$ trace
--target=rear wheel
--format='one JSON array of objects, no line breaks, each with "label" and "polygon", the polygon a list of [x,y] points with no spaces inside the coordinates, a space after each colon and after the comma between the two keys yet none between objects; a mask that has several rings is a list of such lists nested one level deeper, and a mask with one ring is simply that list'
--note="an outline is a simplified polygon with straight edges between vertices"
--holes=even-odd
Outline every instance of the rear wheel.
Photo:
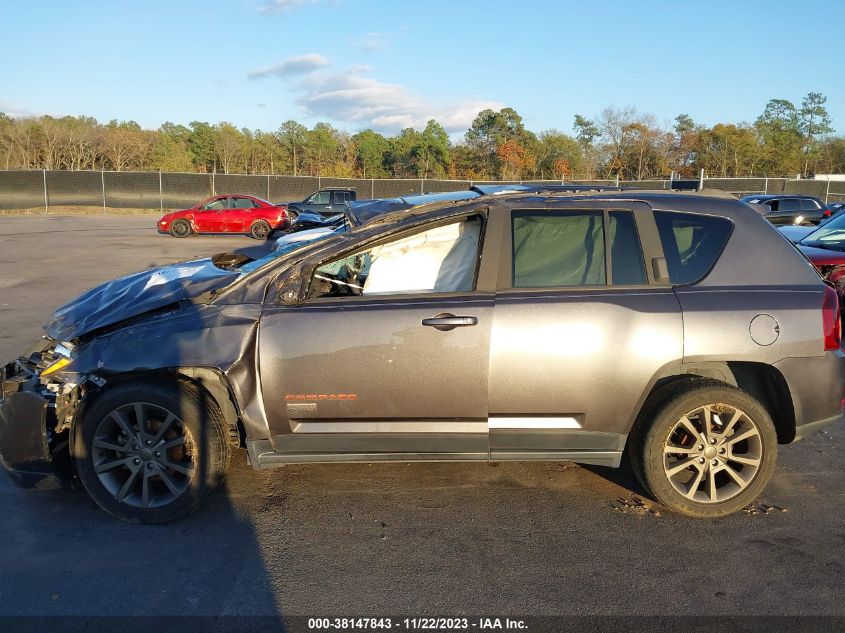
[{"label": "rear wheel", "polygon": [[270,233],[271,229],[270,224],[264,220],[256,220],[250,227],[250,236],[256,239],[265,240]]},{"label": "rear wheel", "polygon": [[170,232],[173,237],[182,238],[189,236],[192,232],[191,226],[189,222],[185,220],[181,219],[176,219],[171,226]]},{"label": "rear wheel", "polygon": [[146,523],[165,523],[182,517],[197,509],[202,495],[220,483],[228,461],[228,445],[224,431],[224,420],[215,402],[191,384],[154,382],[149,384],[130,384],[114,387],[98,398],[86,413],[74,436],[74,459],[80,479],[92,498],[107,512],[124,520]]},{"label": "rear wheel", "polygon": [[657,501],[680,513],[696,517],[719,517],[735,512],[757,499],[770,479],[776,462],[777,440],[774,424],[765,408],[749,394],[732,386],[712,381],[694,379],[664,390],[647,413],[639,438],[634,437],[632,462],[642,483]]}]

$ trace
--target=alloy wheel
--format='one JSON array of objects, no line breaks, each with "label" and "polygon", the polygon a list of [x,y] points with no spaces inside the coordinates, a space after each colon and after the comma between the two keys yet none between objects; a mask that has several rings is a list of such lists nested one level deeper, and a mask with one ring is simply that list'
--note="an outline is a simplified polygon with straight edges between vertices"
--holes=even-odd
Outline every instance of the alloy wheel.
[{"label": "alloy wheel", "polygon": [[730,405],[718,403],[699,407],[680,417],[669,432],[663,447],[663,466],[665,475],[676,491],[688,499],[702,503],[714,503],[726,501],[738,495],[750,485],[763,463],[763,444],[760,429],[744,410]]},{"label": "alloy wheel", "polygon": [[95,432],[91,448],[92,462],[96,475],[103,486],[117,501],[138,508],[152,508],[165,506],[179,498],[189,489],[196,469],[196,445],[188,428],[174,413],[158,405],[142,402],[133,402],[117,408],[101,420]]},{"label": "alloy wheel", "polygon": [[173,225],[172,230],[175,236],[179,237],[183,237],[187,236],[190,232],[190,227],[187,223],[183,222],[177,222]]}]

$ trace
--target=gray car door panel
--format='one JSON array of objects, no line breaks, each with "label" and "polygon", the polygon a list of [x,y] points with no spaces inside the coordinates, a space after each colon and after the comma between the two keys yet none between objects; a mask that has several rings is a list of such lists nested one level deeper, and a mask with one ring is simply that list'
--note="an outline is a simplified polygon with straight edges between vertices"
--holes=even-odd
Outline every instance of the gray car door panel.
[{"label": "gray car door panel", "polygon": [[[266,303],[259,333],[259,365],[266,412],[276,454],[300,455],[318,452],[336,456],[325,459],[372,461],[390,455],[419,454],[421,459],[488,459],[487,407],[489,339],[492,326],[498,233],[487,228],[483,234],[481,264],[477,266],[476,290],[465,292],[429,292],[316,298],[296,306]],[[320,262],[331,261],[337,254],[320,255]]]},{"label": "gray car door panel", "polygon": [[[662,288],[629,290],[609,289],[561,292],[546,295],[498,294],[491,338],[490,403],[491,419],[517,417],[513,428],[491,428],[491,451],[528,447],[522,434],[534,435],[534,450],[549,446],[549,434],[560,433],[560,448],[568,447],[568,439],[579,432],[627,434],[643,398],[644,388],[654,382],[667,366],[677,365],[682,355],[683,326],[678,302],[671,289]],[[604,438],[597,434],[595,448],[600,448]]]},{"label": "gray car door panel", "polygon": [[[603,286],[535,289],[513,289],[513,243],[504,241],[491,341],[490,388],[490,432],[491,458],[553,459],[556,451],[560,457],[585,462],[617,465],[628,433],[648,389],[661,376],[681,365],[683,329],[680,305],[669,285],[655,280],[651,261],[662,256],[649,205],[633,202],[581,201],[550,204],[550,210],[617,210],[634,212],[648,281],[638,286]],[[612,260],[607,255],[608,282],[612,282]]]},{"label": "gray car door panel", "polygon": [[[493,299],[472,294],[463,297],[366,301],[329,302],[292,308],[269,308],[263,316],[259,342],[260,366],[267,414],[277,451],[288,452],[487,452],[487,366]],[[476,318],[476,325],[445,331],[422,325],[422,321],[444,312]],[[320,336],[314,336],[314,323],[319,323]]]}]

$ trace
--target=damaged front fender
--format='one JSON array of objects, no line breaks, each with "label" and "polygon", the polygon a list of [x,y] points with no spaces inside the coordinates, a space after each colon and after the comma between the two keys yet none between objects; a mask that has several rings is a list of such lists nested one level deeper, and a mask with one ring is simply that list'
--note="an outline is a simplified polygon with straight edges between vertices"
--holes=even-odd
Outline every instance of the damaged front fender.
[{"label": "damaged front fender", "polygon": [[[264,438],[268,435],[266,418],[259,394],[256,346],[261,304],[185,304],[177,311],[154,316],[98,336],[78,346],[68,370],[85,381],[94,382],[98,388],[115,380],[140,374],[161,373],[177,373],[193,379],[197,368],[206,368],[223,377],[234,399],[231,409],[237,414],[248,436]],[[221,407],[226,414],[227,404],[220,402]]]},{"label": "damaged front fender", "polygon": [[2,391],[0,395],[0,462],[15,484],[24,487],[32,487],[46,478],[53,478],[67,485],[72,479],[66,440],[67,432],[61,432],[57,414],[56,393],[47,388],[38,381],[34,366],[24,358],[2,367]]},{"label": "damaged front fender", "polygon": [[[202,385],[218,399],[224,414],[235,430],[239,421],[249,437],[267,438],[269,432],[262,402],[256,362],[256,343],[261,304],[214,305],[186,303],[174,311],[156,315],[79,342],[74,348],[70,364],[48,377],[39,376],[44,359],[52,356],[52,343],[47,342],[45,350],[7,365],[3,370],[3,392],[0,398],[0,460],[17,485],[32,486],[51,474],[63,482],[74,477],[68,439],[86,404],[102,390],[125,379],[143,379],[152,374],[181,376]],[[220,385],[206,385],[216,376],[220,377]]]}]

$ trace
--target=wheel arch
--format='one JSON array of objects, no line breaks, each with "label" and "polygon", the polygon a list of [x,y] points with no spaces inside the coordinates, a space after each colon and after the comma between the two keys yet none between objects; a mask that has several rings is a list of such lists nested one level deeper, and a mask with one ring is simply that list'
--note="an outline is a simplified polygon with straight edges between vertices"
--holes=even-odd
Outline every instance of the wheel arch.
[{"label": "wheel arch", "polygon": [[787,383],[783,375],[776,367],[765,363],[742,361],[706,361],[704,362],[683,364],[676,373],[669,373],[657,378],[638,409],[631,435],[635,434],[638,424],[642,424],[641,417],[658,392],[669,386],[694,377],[709,379],[739,388],[748,393],[763,405],[773,420],[779,444],[786,444],[795,440],[796,428],[796,419],[793,400]]},{"label": "wheel arch", "polygon": [[176,222],[183,221],[187,223],[190,229],[190,235],[199,233],[198,231],[193,217],[183,216],[172,219],[170,226],[172,227]]},{"label": "wheel arch", "polygon": [[218,369],[206,367],[174,367],[154,370],[136,370],[113,375],[107,378],[104,383],[87,392],[81,401],[74,417],[73,429],[77,428],[87,409],[103,394],[114,388],[131,383],[183,381],[193,385],[213,400],[221,412],[225,420],[230,444],[243,446],[245,435],[240,413],[233,391],[226,376]]}]

